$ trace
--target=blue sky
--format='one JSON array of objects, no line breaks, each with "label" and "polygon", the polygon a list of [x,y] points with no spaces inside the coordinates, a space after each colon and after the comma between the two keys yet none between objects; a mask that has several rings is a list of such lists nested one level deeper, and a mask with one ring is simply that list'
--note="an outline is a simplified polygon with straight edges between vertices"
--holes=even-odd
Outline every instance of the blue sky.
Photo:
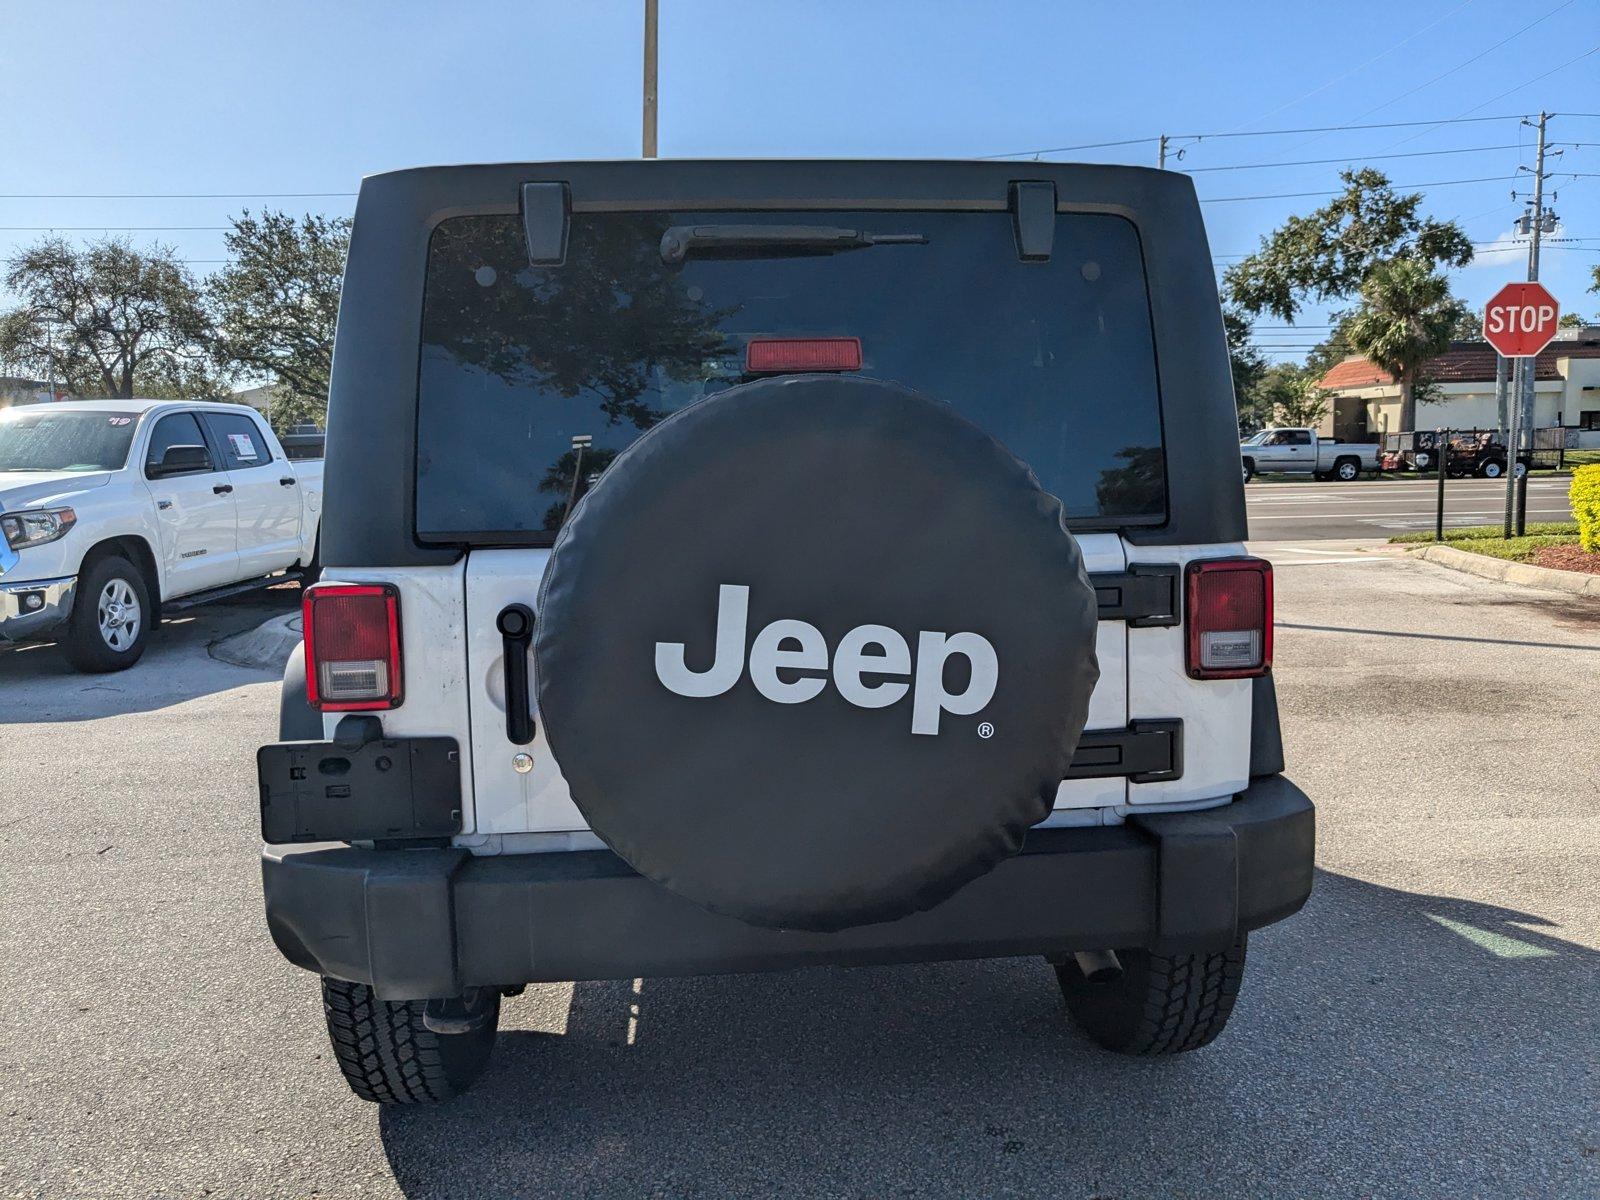
[{"label": "blue sky", "polygon": [[[1600,15],[1600,0],[1541,0],[1515,9],[1481,0],[1351,0],[1342,4],[945,2],[941,0],[661,0],[661,147],[663,156],[976,156],[1133,139],[1141,143],[1049,154],[1048,158],[1154,163],[1154,137],[1533,113],[1600,113],[1600,52]],[[0,21],[0,256],[41,235],[34,228],[161,226],[127,231],[138,244],[161,239],[205,273],[224,250],[219,226],[244,206],[349,212],[349,198],[27,199],[20,194],[353,192],[362,174],[424,163],[637,155],[642,0],[415,3],[110,3],[10,1]],[[1213,253],[1229,262],[1290,213],[1315,208],[1324,198],[1223,199],[1333,190],[1341,162],[1372,162],[1399,184],[1425,184],[1427,212],[1460,220],[1476,242],[1505,236],[1532,181],[1508,178],[1532,162],[1533,131],[1512,120],[1253,137],[1174,138],[1206,204]],[[1600,296],[1584,291],[1600,251],[1600,115],[1559,117],[1550,124],[1562,238],[1546,250],[1543,277],[1571,311],[1600,313]],[[1523,251],[1513,246],[1457,274],[1457,294],[1475,304],[1522,271]],[[1319,335],[1324,313],[1308,311],[1299,330],[1260,326],[1258,340],[1290,358]],[[1201,169],[1310,160],[1337,162],[1210,171]],[[1471,150],[1377,161],[1372,155]]]}]

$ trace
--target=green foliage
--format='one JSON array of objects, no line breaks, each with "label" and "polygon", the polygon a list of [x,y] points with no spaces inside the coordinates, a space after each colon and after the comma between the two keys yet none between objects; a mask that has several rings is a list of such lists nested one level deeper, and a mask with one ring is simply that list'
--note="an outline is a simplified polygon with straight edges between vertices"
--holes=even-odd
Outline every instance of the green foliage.
[{"label": "green foliage", "polygon": [[1304,303],[1339,299],[1359,291],[1378,266],[1399,258],[1422,264],[1429,272],[1445,266],[1462,266],[1471,261],[1473,251],[1465,232],[1453,222],[1438,222],[1418,215],[1422,194],[1396,195],[1386,175],[1369,167],[1340,173],[1346,189],[1327,204],[1306,216],[1293,216],[1262,242],[1259,250],[1227,270],[1224,281],[1230,294],[1244,311],[1255,316],[1268,311],[1284,321],[1292,321]]},{"label": "green foliage", "polygon": [[[1466,307],[1463,303],[1453,330],[1453,341],[1484,342],[1482,312]],[[1567,318],[1563,317],[1561,322],[1565,324]]]},{"label": "green foliage", "polygon": [[1345,332],[1352,346],[1376,365],[1396,376],[1401,388],[1400,429],[1409,430],[1416,428],[1416,384],[1426,362],[1449,347],[1461,305],[1450,297],[1448,281],[1420,260],[1401,258],[1376,266],[1362,287],[1362,308],[1348,321]]},{"label": "green foliage", "polygon": [[1578,525],[1581,547],[1591,553],[1600,553],[1600,465],[1590,465],[1577,468],[1574,472],[1569,490],[1570,501]]},{"label": "green foliage", "polygon": [[1252,331],[1248,318],[1233,305],[1225,303],[1223,309],[1224,329],[1229,355],[1233,387],[1236,400],[1240,436],[1246,436],[1267,425],[1271,419],[1271,406],[1262,404],[1259,395],[1259,385],[1268,368],[1267,358],[1252,344]]},{"label": "green foliage", "polygon": [[1592,292],[1600,292],[1600,263],[1591,267],[1592,277],[1592,283],[1588,290]]},{"label": "green foliage", "polygon": [[[1448,542],[1469,541],[1502,540],[1503,524],[1497,523],[1492,525],[1446,528],[1444,539]],[[1561,522],[1528,522],[1526,526],[1527,537],[1553,537],[1568,543],[1578,532],[1578,524],[1574,521]],[[1435,540],[1432,530],[1399,534],[1388,539],[1391,544],[1430,543]]]},{"label": "green foliage", "polygon": [[275,382],[271,419],[280,428],[299,421],[322,422],[325,417],[334,338],[344,263],[348,250],[351,221],[308,214],[298,219],[286,213],[267,211],[255,217],[248,210],[234,220],[224,239],[234,259],[210,281],[209,292],[217,314],[216,362],[228,371],[270,376]]},{"label": "green foliage", "polygon": [[1252,398],[1254,404],[1268,413],[1268,419],[1263,423],[1293,427],[1316,427],[1326,415],[1329,407],[1329,396],[1316,383],[1320,377],[1292,364],[1280,363],[1267,368],[1260,380]]},{"label": "green foliage", "polygon": [[135,250],[126,240],[104,239],[80,248],[61,238],[47,238],[7,260],[4,285],[21,303],[0,316],[0,360],[41,377],[59,381],[72,394],[85,397],[185,397],[215,395],[224,382],[210,367],[207,352],[213,329],[199,286],[169,247]]},{"label": "green foliage", "polygon": [[1566,329],[1573,328],[1580,328],[1589,323],[1582,315],[1576,312],[1566,312],[1561,315],[1558,322],[1558,328]]}]

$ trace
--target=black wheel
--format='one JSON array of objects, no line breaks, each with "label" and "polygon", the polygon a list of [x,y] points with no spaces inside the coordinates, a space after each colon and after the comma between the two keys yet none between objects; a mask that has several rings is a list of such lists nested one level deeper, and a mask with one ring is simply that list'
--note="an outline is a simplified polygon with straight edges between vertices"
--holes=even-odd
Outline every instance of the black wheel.
[{"label": "black wheel", "polygon": [[378,1104],[423,1104],[447,1100],[466,1090],[475,1081],[485,1065],[495,1039],[499,1014],[500,992],[485,992],[476,1004],[477,1015],[485,1020],[470,1032],[439,1034],[424,1024],[424,1001],[388,1002],[378,999],[369,986],[323,977],[322,982],[324,1010],[334,1054],[351,1089],[358,1097]]},{"label": "black wheel", "polygon": [[319,581],[322,572],[320,538],[320,527],[314,542],[312,557],[309,562],[299,569],[300,581],[303,588],[309,587]]},{"label": "black wheel", "polygon": [[147,582],[141,572],[123,557],[111,555],[95,559],[78,577],[73,609],[59,644],[70,664],[80,671],[102,673],[122,670],[133,666],[143,654],[148,637],[152,612]]},{"label": "black wheel", "polygon": [[1334,468],[1333,475],[1337,480],[1346,482],[1358,480],[1361,470],[1358,460],[1346,458],[1337,461]]},{"label": "black wheel", "polygon": [[1254,478],[1257,473],[1253,461],[1247,459],[1242,462],[1243,483],[1248,483]]},{"label": "black wheel", "polygon": [[1088,1035],[1106,1049],[1133,1055],[1166,1055],[1194,1050],[1209,1044],[1222,1032],[1231,1014],[1242,981],[1248,940],[1243,936],[1225,953],[1162,955],[1136,949],[1117,951],[1124,971],[1120,977],[1104,983],[1089,983],[1074,958],[1055,967],[1069,1014]]}]

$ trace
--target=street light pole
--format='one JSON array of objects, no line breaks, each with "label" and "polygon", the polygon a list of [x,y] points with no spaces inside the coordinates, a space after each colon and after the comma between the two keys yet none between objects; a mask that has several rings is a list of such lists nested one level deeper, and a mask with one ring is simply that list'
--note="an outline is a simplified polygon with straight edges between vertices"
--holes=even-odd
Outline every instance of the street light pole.
[{"label": "street light pole", "polygon": [[658,69],[658,0],[645,0],[643,90],[643,157],[650,159],[657,158],[657,91]]}]

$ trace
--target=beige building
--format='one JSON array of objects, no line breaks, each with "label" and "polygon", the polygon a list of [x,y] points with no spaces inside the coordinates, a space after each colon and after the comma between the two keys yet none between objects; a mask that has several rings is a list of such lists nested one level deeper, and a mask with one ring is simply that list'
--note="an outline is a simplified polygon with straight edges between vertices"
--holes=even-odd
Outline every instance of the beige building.
[{"label": "beige building", "polygon": [[[1536,358],[1534,422],[1539,429],[1560,425],[1580,432],[1570,443],[1600,446],[1600,325],[1561,330],[1556,340]],[[1422,428],[1495,429],[1501,425],[1495,395],[1496,351],[1484,342],[1457,342],[1430,362],[1425,371],[1443,398],[1437,403],[1419,404],[1417,422]],[[1379,441],[1385,433],[1402,432],[1399,420],[1400,390],[1393,377],[1361,356],[1351,356],[1332,368],[1318,383],[1331,394],[1329,410],[1320,427],[1321,434],[1361,442]]]}]

